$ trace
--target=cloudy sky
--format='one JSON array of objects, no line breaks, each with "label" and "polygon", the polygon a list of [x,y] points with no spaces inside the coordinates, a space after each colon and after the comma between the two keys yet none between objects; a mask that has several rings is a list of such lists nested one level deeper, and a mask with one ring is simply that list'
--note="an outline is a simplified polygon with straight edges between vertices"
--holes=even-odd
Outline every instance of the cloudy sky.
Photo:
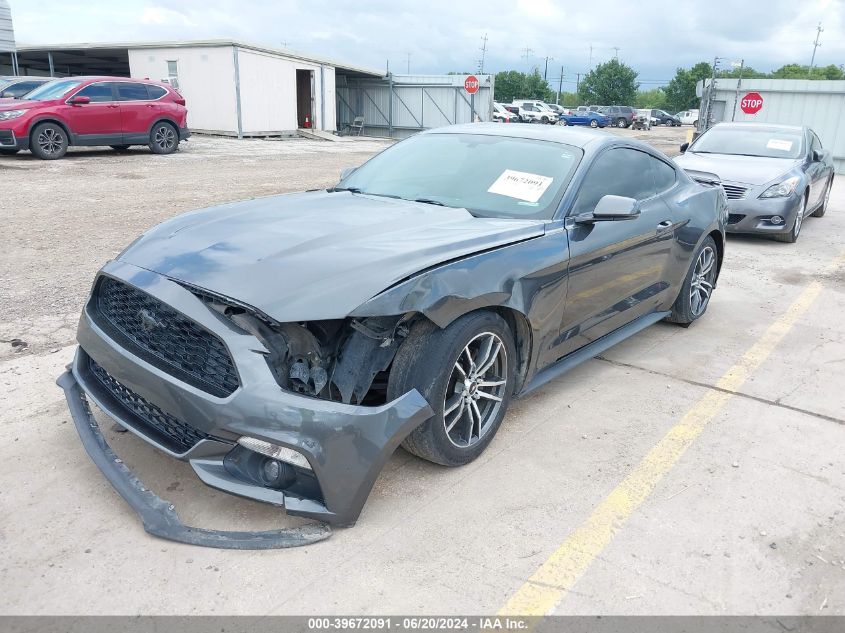
[{"label": "cloudy sky", "polygon": [[556,84],[563,65],[564,90],[574,90],[575,74],[589,69],[591,45],[593,65],[616,55],[639,71],[643,89],[666,81],[674,75],[674,68],[719,56],[733,61],[742,58],[757,70],[769,70],[791,62],[809,64],[818,22],[824,27],[816,60],[817,65],[845,64],[845,0],[412,0],[361,0],[354,2],[312,0],[10,0],[18,44],[33,44],[222,38],[234,38],[331,57],[357,65],[383,69],[388,61],[393,72],[406,72],[409,60],[412,73],[439,73],[477,70],[483,35],[488,34],[486,72],[537,67],[544,72],[544,57],[550,56],[548,76]]}]

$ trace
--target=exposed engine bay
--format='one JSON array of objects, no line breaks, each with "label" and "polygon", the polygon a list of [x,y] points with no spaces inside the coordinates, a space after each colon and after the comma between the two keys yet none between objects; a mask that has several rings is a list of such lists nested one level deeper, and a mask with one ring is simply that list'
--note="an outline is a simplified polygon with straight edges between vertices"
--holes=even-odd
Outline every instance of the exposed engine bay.
[{"label": "exposed engine bay", "polygon": [[259,338],[267,348],[266,361],[280,387],[293,392],[348,404],[380,405],[386,402],[388,370],[399,346],[408,333],[414,314],[386,317],[353,318],[297,323],[276,323],[272,319],[249,308],[194,288],[189,289],[218,313],[245,331]]}]

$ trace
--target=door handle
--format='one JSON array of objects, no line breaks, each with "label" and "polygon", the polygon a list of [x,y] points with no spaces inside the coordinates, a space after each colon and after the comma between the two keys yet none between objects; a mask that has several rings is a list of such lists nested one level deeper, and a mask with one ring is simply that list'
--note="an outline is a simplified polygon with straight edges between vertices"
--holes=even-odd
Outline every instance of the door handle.
[{"label": "door handle", "polygon": [[663,232],[672,227],[673,225],[672,221],[668,220],[664,220],[657,225],[657,232]]},{"label": "door handle", "polygon": [[115,104],[111,104],[106,107],[110,108],[115,109],[119,108],[119,105]]}]

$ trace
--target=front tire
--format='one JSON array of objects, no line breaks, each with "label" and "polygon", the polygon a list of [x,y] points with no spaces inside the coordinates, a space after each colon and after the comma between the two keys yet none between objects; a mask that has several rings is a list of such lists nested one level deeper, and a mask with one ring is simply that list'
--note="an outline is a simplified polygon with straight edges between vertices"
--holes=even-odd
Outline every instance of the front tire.
[{"label": "front tire", "polygon": [[406,450],[424,459],[446,466],[459,466],[473,461],[486,449],[498,430],[506,411],[513,391],[515,366],[517,361],[512,333],[503,318],[494,312],[478,311],[463,316],[443,330],[428,322],[421,322],[414,327],[394,359],[388,386],[388,401],[393,400],[415,388],[426,398],[434,412],[433,416],[410,433],[402,444]]},{"label": "front tire", "polygon": [[668,321],[687,326],[702,316],[706,312],[715,284],[718,268],[718,251],[715,241],[712,236],[707,236],[699,247],[694,256],[681,290],[672,307],[671,315],[667,317]]},{"label": "front tire", "polygon": [[624,118],[619,118],[616,123],[616,125],[619,129],[624,128],[628,127],[627,122]]},{"label": "front tire", "polygon": [[38,124],[33,130],[31,138],[30,147],[33,154],[43,160],[54,160],[62,158],[66,154],[69,144],[67,134],[63,128],[57,124],[49,122]]},{"label": "front tire", "polygon": [[797,213],[794,221],[792,227],[789,232],[781,234],[776,234],[772,236],[774,240],[789,243],[795,243],[799,236],[803,224],[803,220],[806,213],[808,197],[806,193],[802,198],[802,203]]},{"label": "front tire", "polygon": [[822,205],[812,213],[812,217],[822,217],[825,215],[829,202],[833,181],[833,176],[831,176],[828,182],[825,192],[823,200]]},{"label": "front tire", "polygon": [[598,121],[594,119],[590,121],[590,127],[595,128],[599,127],[598,126]]},{"label": "front tire", "polygon": [[152,152],[156,154],[165,155],[173,153],[178,149],[179,141],[178,131],[172,124],[165,122],[159,122],[153,128],[150,133],[150,139],[149,146]]}]

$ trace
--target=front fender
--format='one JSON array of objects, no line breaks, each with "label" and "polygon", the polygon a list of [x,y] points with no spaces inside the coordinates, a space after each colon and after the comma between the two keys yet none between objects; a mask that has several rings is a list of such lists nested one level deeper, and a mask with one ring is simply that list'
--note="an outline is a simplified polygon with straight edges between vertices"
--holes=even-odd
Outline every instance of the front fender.
[{"label": "front fender", "polygon": [[354,310],[350,316],[357,317],[398,315],[410,312],[420,312],[443,329],[463,314],[483,307],[500,306],[511,308],[528,316],[541,316],[551,310],[542,308],[553,294],[559,294],[553,301],[560,302],[565,290],[568,259],[568,239],[565,231],[561,229],[536,238],[456,260],[418,273],[378,294]]}]

